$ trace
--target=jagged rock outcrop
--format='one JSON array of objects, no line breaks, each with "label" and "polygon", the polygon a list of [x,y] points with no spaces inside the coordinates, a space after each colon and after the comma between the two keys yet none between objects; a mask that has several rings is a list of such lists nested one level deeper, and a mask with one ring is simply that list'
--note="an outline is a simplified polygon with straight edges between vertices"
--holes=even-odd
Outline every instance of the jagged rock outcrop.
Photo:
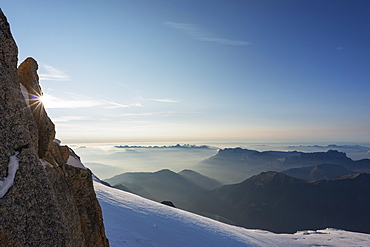
[{"label": "jagged rock outcrop", "polygon": [[[22,91],[24,95],[27,99],[34,119],[37,127],[38,135],[38,143],[32,143],[38,148],[38,154],[40,158],[45,158],[46,154],[49,150],[49,146],[55,138],[55,126],[47,115],[47,114],[42,104],[38,98],[43,95],[39,84],[39,78],[37,73],[38,65],[36,61],[32,58],[28,58],[23,62],[21,63],[18,69],[19,80],[20,80]],[[54,163],[49,154],[49,162]]]},{"label": "jagged rock outcrop", "polygon": [[176,206],[170,201],[162,201],[161,204],[162,204],[176,208]]},{"label": "jagged rock outcrop", "polygon": [[47,115],[42,104],[36,98],[43,94],[38,82],[37,69],[37,62],[31,58],[26,59],[17,70],[17,61],[18,51],[6,18],[0,8],[0,138],[0,246],[109,246],[104,230],[101,209],[94,192],[91,172],[80,163],[78,156],[66,146],[61,146],[58,141],[54,141],[55,135],[54,125]]}]

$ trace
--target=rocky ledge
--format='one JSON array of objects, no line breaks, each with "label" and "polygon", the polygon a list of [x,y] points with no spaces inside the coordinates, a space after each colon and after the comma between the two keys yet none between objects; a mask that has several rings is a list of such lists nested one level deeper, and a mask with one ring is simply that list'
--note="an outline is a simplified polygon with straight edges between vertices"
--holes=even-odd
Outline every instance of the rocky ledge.
[{"label": "rocky ledge", "polygon": [[27,58],[17,69],[18,55],[18,49],[10,31],[9,23],[0,8],[0,138],[0,246],[109,246],[105,233],[101,209],[94,192],[91,171],[83,166],[79,158],[69,147],[60,145],[60,141],[55,139],[55,128],[38,97],[42,95],[37,73],[38,66],[36,61],[32,58]]}]

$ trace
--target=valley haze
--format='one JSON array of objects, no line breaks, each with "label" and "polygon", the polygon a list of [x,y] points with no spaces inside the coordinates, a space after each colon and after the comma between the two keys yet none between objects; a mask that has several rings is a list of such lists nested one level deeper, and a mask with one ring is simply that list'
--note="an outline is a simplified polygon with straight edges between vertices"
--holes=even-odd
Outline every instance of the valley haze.
[{"label": "valley haze", "polygon": [[[314,143],[307,144],[291,143],[269,143],[265,144],[257,143],[229,143],[215,142],[208,145],[203,143],[195,144],[191,144],[199,147],[204,145],[209,148],[176,148],[175,145],[184,145],[186,144],[166,143],[159,143],[137,142],[130,144],[114,143],[110,144],[104,143],[74,143],[69,144],[80,155],[83,162],[88,167],[101,179],[106,179],[125,172],[154,172],[163,169],[169,169],[175,172],[179,172],[185,169],[193,169],[200,162],[216,154],[219,149],[240,147],[253,150],[264,151],[268,151],[272,150],[279,151],[325,152],[331,149],[346,153],[348,157],[354,160],[358,160],[366,158],[370,158],[370,144],[359,145],[350,143],[337,145],[333,144],[322,144],[318,145]],[[126,145],[131,148],[118,148],[114,146],[124,146]],[[162,147],[162,148],[149,148],[154,146]],[[164,145],[173,148],[163,148]]]}]

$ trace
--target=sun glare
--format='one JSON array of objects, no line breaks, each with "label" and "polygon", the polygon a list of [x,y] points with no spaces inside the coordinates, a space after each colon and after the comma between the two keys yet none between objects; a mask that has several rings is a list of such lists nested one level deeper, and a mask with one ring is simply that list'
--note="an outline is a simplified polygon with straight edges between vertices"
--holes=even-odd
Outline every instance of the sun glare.
[{"label": "sun glare", "polygon": [[41,103],[46,107],[47,107],[51,100],[51,96],[47,94],[44,94],[38,97],[38,98]]}]

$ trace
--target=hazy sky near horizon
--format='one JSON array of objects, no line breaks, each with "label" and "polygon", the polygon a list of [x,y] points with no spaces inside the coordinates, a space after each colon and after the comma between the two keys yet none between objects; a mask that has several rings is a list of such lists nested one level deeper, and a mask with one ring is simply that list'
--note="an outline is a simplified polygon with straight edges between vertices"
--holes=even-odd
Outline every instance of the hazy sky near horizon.
[{"label": "hazy sky near horizon", "polygon": [[57,137],[65,142],[82,141],[117,141],[121,143],[139,141],[257,141],[370,142],[370,1],[312,0],[231,0],[69,0],[61,1],[39,0],[3,0],[0,6],[7,17],[14,37],[18,45],[20,62],[30,55],[38,61],[41,86],[44,92],[47,111],[57,128]]}]

